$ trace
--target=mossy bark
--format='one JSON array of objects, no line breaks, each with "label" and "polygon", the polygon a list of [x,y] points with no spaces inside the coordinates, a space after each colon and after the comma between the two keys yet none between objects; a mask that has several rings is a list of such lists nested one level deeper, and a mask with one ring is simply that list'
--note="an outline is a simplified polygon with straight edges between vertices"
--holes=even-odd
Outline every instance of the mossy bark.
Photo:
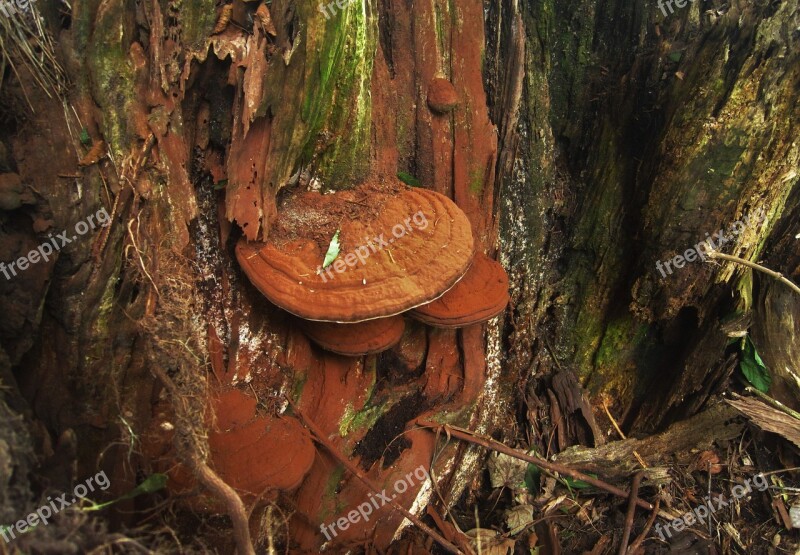
[{"label": "mossy bark", "polygon": [[[791,135],[798,113],[794,99],[798,78],[791,26],[798,16],[797,5],[770,6],[735,2],[729,10],[709,10],[694,3],[665,17],[654,4],[574,2],[562,8],[545,3],[525,15],[532,36],[523,111],[521,171],[504,195],[521,203],[505,214],[502,235],[510,260],[524,268],[517,297],[519,333],[536,339],[533,349],[517,352],[519,368],[546,375],[556,362],[545,353],[548,340],[561,364],[575,369],[596,399],[614,398],[616,415],[629,427],[648,430],[695,412],[730,376],[726,352],[727,340],[718,322],[736,311],[750,310],[739,294],[751,271],[696,262],[662,276],[655,263],[672,259],[723,228],[729,236],[733,223],[763,209],[768,218],[742,231],[723,249],[751,260],[776,247],[787,257],[792,250],[777,230],[797,217],[797,205],[786,201],[797,192],[797,146]],[[776,266],[789,275],[798,275],[796,262]]]}]

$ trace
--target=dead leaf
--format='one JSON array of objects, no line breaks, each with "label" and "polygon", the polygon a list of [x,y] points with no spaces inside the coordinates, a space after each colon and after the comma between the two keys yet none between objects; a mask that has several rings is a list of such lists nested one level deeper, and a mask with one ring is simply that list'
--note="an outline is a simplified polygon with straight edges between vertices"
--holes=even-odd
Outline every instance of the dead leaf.
[{"label": "dead leaf", "polygon": [[526,504],[518,505],[510,509],[505,511],[506,526],[510,532],[509,533],[510,535],[514,535],[520,532],[534,521],[533,515],[534,511],[533,506]]},{"label": "dead leaf", "polygon": [[226,29],[231,19],[233,11],[233,4],[226,4],[221,9],[219,17],[215,26],[212,32],[212,35],[220,33]]},{"label": "dead leaf", "polygon": [[590,499],[583,503],[578,505],[578,509],[576,514],[577,518],[587,526],[592,524],[597,519],[599,515],[594,509],[593,505],[594,499]]},{"label": "dead leaf", "polygon": [[513,540],[503,537],[496,532],[488,529],[477,528],[466,532],[466,535],[471,538],[471,544],[475,551],[485,555],[513,555],[515,542]]},{"label": "dead leaf", "polygon": [[99,162],[106,154],[106,146],[104,140],[97,140],[89,151],[78,163],[79,167],[84,167],[93,165]]},{"label": "dead leaf", "polygon": [[719,464],[720,460],[716,452],[709,450],[705,450],[698,455],[697,459],[693,465],[695,469],[714,474],[722,473],[723,466]]},{"label": "dead leaf", "polygon": [[491,455],[487,464],[491,482],[493,488],[507,487],[511,489],[524,489],[525,485],[525,474],[528,466],[527,462],[518,459],[502,453],[495,453]]},{"label": "dead leaf", "polygon": [[543,510],[543,514],[547,514],[553,510],[565,500],[567,496],[566,495],[562,495],[547,503]]},{"label": "dead leaf", "polygon": [[258,22],[266,33],[272,36],[276,36],[277,32],[273,22],[271,16],[269,9],[265,4],[261,4],[257,10],[255,14]]}]

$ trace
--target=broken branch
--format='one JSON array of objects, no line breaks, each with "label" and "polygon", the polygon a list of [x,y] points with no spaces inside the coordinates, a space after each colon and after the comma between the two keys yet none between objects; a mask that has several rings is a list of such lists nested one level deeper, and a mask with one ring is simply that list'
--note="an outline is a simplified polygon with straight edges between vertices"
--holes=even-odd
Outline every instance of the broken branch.
[{"label": "broken branch", "polygon": [[800,414],[777,400],[767,395],[754,387],[748,386],[744,391],[754,394],[775,408],[800,421]]},{"label": "broken branch", "polygon": [[[560,464],[548,461],[511,448],[493,439],[479,435],[472,431],[451,425],[422,420],[418,420],[417,424],[422,427],[437,429],[444,428],[445,432],[454,437],[483,447],[487,449],[494,450],[524,461],[532,463],[542,468],[583,481],[597,488],[622,498],[629,498],[629,493],[617,487],[573,469]],[[637,497],[635,505],[652,511],[655,507],[650,503]]]},{"label": "broken branch", "polygon": [[717,252],[718,251],[711,251],[706,254],[707,258],[724,260],[736,263],[764,273],[783,283],[792,289],[795,293],[800,294],[800,287],[799,287],[780,273],[753,262],[738,257]]},{"label": "broken branch", "polygon": [[628,544],[629,542],[635,514],[636,504],[636,500],[638,496],[639,487],[644,473],[640,471],[635,474],[633,479],[629,498],[629,502],[626,514],[624,529],[618,552],[618,555],[625,555],[628,551]]}]

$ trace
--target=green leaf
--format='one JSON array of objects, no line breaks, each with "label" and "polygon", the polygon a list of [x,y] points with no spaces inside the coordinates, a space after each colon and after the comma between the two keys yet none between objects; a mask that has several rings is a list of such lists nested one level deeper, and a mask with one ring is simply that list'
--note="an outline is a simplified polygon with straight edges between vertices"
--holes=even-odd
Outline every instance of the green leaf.
[{"label": "green leaf", "polygon": [[669,59],[673,62],[678,62],[681,60],[682,56],[682,52],[676,51],[668,54]]},{"label": "green leaf", "polygon": [[531,463],[527,468],[524,480],[529,493],[532,495],[538,495],[540,489],[541,479],[541,470],[538,466]]},{"label": "green leaf", "polygon": [[740,362],[740,367],[744,376],[751,385],[763,393],[767,393],[771,384],[771,377],[768,369],[762,360],[749,336],[742,338],[742,348]]},{"label": "green leaf", "polygon": [[80,132],[79,138],[81,143],[85,146],[91,146],[92,142],[92,141],[87,128],[82,128]]},{"label": "green leaf", "polygon": [[162,489],[166,486],[168,477],[164,474],[155,473],[151,475],[125,496],[123,497],[126,499],[132,498],[144,493],[153,493]]},{"label": "green leaf", "polygon": [[214,189],[216,190],[220,190],[225,188],[228,184],[228,179],[223,179],[214,184]]},{"label": "green leaf", "polygon": [[339,238],[340,230],[337,230],[332,239],[330,243],[329,247],[325,256],[322,268],[327,268],[336,258],[340,252],[340,245]]},{"label": "green leaf", "polygon": [[416,178],[410,174],[406,172],[397,172],[397,177],[403,182],[408,185],[414,187],[421,187],[421,182]]},{"label": "green leaf", "polygon": [[[592,487],[591,485],[584,481],[565,476],[562,479],[563,483],[570,489],[586,489]],[[588,474],[594,478],[596,478],[596,475]]]},{"label": "green leaf", "polygon": [[162,489],[165,487],[168,479],[167,475],[157,473],[151,475],[147,478],[135,488],[122,496],[109,502],[98,504],[93,503],[89,506],[81,509],[85,511],[97,511],[103,509],[120,501],[134,498],[140,495],[145,494],[153,493]]}]

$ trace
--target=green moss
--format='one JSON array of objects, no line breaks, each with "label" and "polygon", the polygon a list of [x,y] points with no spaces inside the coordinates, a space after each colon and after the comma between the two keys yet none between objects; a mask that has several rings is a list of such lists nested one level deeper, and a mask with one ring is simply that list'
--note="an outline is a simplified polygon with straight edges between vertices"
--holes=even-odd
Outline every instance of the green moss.
[{"label": "green moss", "polygon": [[115,267],[112,274],[107,281],[98,305],[94,310],[90,319],[89,330],[85,335],[95,339],[86,351],[84,362],[87,368],[91,368],[99,361],[107,360],[111,334],[110,324],[116,303],[115,295],[117,280],[121,267],[122,256],[116,252],[115,259]]},{"label": "green moss", "polygon": [[637,374],[647,375],[647,369],[657,360],[663,360],[663,355],[654,360],[652,350],[653,346],[648,334],[649,326],[636,320],[627,312],[612,319],[604,328],[595,353],[593,360],[589,361],[588,367],[592,368],[591,376],[586,385],[593,394],[601,390],[612,393],[621,401],[635,394],[633,390]]},{"label": "green moss", "polygon": [[[301,163],[314,160],[315,171],[330,188],[345,188],[352,185],[367,172],[371,119],[371,82],[373,61],[377,44],[377,19],[371,15],[376,9],[371,4],[366,11],[362,3],[349,3],[328,20],[316,9],[308,12],[307,25],[304,34],[310,41],[313,34],[317,49],[306,63],[307,68],[301,113],[302,119],[307,126],[307,132],[301,139]],[[319,151],[319,135],[325,138],[325,147]]]},{"label": "green moss", "polygon": [[331,473],[327,482],[323,495],[322,509],[320,513],[320,518],[327,519],[341,512],[346,508],[343,502],[339,500],[337,493],[337,489],[344,473],[344,467],[339,464]]},{"label": "green moss", "polygon": [[339,423],[339,433],[341,437],[345,437],[354,431],[370,428],[380,417],[383,413],[386,406],[384,403],[373,406],[367,406],[360,411],[354,410],[352,403],[348,403]]},{"label": "green moss", "polygon": [[469,175],[469,191],[475,195],[479,195],[483,190],[483,171],[478,167],[470,170]]},{"label": "green moss", "polygon": [[203,44],[212,31],[217,19],[216,3],[215,0],[170,0],[180,15],[180,22],[182,34],[181,37],[184,44],[195,49]]},{"label": "green moss", "polygon": [[598,367],[614,365],[622,358],[627,358],[632,350],[646,337],[647,329],[646,325],[634,323],[630,316],[613,319],[607,326],[595,358],[595,363]]},{"label": "green moss", "polygon": [[292,398],[296,403],[299,403],[301,397],[306,383],[307,383],[308,377],[306,373],[301,375],[296,375],[295,381],[293,385]]},{"label": "green moss", "polygon": [[100,12],[89,43],[86,57],[92,80],[92,96],[103,111],[102,132],[109,147],[117,159],[121,160],[125,156],[130,135],[126,115],[131,112],[130,107],[136,102],[134,80],[134,69],[127,56],[127,50],[132,40],[126,19],[126,8],[122,0],[113,0],[106,4],[106,9]]}]

